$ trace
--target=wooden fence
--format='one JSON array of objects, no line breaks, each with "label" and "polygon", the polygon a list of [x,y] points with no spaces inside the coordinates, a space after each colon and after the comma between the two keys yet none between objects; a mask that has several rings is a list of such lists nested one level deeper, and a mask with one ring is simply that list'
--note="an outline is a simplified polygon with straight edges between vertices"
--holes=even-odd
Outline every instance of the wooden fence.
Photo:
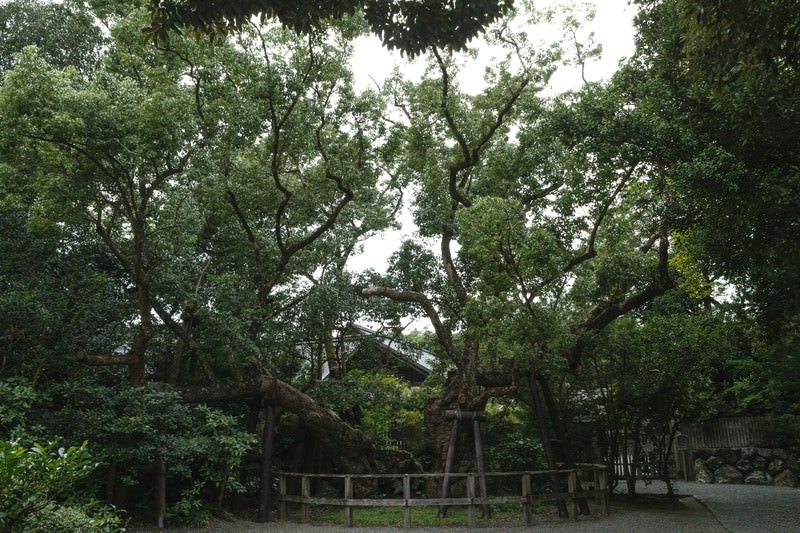
[{"label": "wooden fence", "polygon": [[[287,503],[300,504],[303,522],[309,520],[311,506],[343,506],[346,527],[353,527],[353,507],[403,507],[405,527],[411,527],[411,507],[432,506],[440,507],[467,506],[468,527],[476,527],[476,511],[482,506],[497,504],[521,504],[523,517],[527,525],[533,523],[532,505],[541,502],[565,501],[570,518],[578,519],[578,499],[592,497],[604,516],[608,516],[608,476],[604,465],[581,464],[571,469],[493,473],[485,473],[487,479],[507,480],[516,477],[519,489],[515,495],[476,496],[476,474],[448,474],[452,479],[466,479],[466,496],[441,498],[412,497],[412,485],[415,480],[424,481],[437,478],[444,478],[445,474],[385,474],[343,475],[278,472],[280,516],[285,519],[287,512]],[[380,480],[400,480],[402,485],[402,498],[354,498],[354,484]],[[312,496],[312,480],[338,480],[334,483],[342,486],[341,497]],[[536,491],[533,487],[548,485],[552,473],[567,481],[567,492],[556,492]],[[289,479],[300,479],[300,494],[288,494]]]},{"label": "wooden fence", "polygon": [[681,432],[688,437],[691,448],[695,450],[702,449],[725,448],[739,448],[763,445],[768,439],[768,418],[763,416],[751,416],[747,417],[723,417],[702,422],[689,422],[682,424]]},{"label": "wooden fence", "polygon": [[[640,459],[640,463],[636,469],[636,479],[643,480],[648,480],[659,479],[659,474],[657,466],[657,459],[654,453],[650,452],[641,452]],[[621,450],[619,454],[614,457],[613,466],[613,471],[616,479],[625,479],[625,459],[621,453],[625,453]],[[629,466],[633,460],[633,456],[629,452],[627,460]]]}]

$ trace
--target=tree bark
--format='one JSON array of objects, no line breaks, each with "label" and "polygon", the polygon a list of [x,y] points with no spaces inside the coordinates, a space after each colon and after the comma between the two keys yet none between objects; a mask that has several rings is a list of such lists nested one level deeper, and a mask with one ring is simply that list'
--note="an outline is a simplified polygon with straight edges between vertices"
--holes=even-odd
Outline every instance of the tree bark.
[{"label": "tree bark", "polygon": [[260,485],[259,508],[257,522],[263,523],[270,521],[272,478],[273,452],[275,420],[275,408],[271,405],[265,406],[266,414],[266,420],[262,438],[261,487]]}]

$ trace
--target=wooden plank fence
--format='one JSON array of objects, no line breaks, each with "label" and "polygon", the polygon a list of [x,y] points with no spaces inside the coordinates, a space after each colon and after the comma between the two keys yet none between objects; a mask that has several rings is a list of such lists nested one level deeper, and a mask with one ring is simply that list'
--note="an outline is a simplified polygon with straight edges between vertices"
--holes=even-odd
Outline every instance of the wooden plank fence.
[{"label": "wooden plank fence", "polygon": [[692,449],[739,448],[763,445],[767,438],[768,418],[761,416],[751,416],[747,417],[721,417],[716,419],[700,422],[687,422],[681,425],[681,432],[688,437]]},{"label": "wooden plank fence", "polygon": [[[353,507],[403,507],[405,527],[411,527],[412,507],[431,506],[468,506],[468,527],[475,527],[477,510],[482,506],[496,504],[520,504],[526,524],[533,524],[532,505],[541,502],[566,501],[570,518],[578,519],[578,499],[593,497],[603,516],[608,516],[608,476],[604,465],[580,464],[571,469],[493,473],[484,474],[489,479],[517,477],[518,495],[476,496],[477,475],[473,473],[450,473],[452,479],[466,479],[466,496],[441,498],[412,497],[412,481],[444,477],[445,473],[429,474],[375,474],[351,475],[314,474],[283,472],[274,472],[278,476],[279,510],[282,519],[287,516],[287,503],[300,504],[303,522],[310,520],[310,506],[343,506],[346,527],[353,527]],[[382,479],[402,480],[402,498],[354,498],[354,484],[359,481],[376,481]],[[312,479],[343,480],[341,497],[321,497],[312,495]],[[542,491],[538,493],[533,490],[535,478],[542,478],[541,486],[549,482],[553,471],[559,476],[566,476],[568,491],[556,493]],[[289,479],[300,479],[300,494],[288,494]]]}]

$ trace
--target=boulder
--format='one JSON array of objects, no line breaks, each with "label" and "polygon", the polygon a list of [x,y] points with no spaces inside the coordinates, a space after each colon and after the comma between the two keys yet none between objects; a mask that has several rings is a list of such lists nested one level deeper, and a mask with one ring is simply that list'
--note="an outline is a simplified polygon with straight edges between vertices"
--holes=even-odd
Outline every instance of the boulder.
[{"label": "boulder", "polygon": [[784,461],[788,459],[789,455],[787,451],[783,449],[778,448],[773,450],[773,455]]},{"label": "boulder", "polygon": [[785,470],[774,477],[774,483],[776,485],[790,487],[794,487],[798,486],[798,478],[796,474],[790,470]]},{"label": "boulder", "polygon": [[755,457],[756,453],[755,449],[753,448],[742,448],[741,451],[741,456],[742,460],[751,460]]},{"label": "boulder", "polygon": [[727,463],[722,456],[714,455],[705,460],[706,467],[713,471],[721,467]]},{"label": "boulder", "polygon": [[702,483],[713,483],[714,479],[712,474],[706,466],[703,459],[696,459],[694,463],[695,481]]},{"label": "boulder", "polygon": [[770,475],[766,472],[762,471],[755,471],[750,474],[744,480],[745,484],[762,485],[767,485],[771,484],[772,479]]},{"label": "boulder", "polygon": [[735,466],[744,474],[748,474],[753,471],[753,466],[751,461],[746,459],[740,459]]},{"label": "boulder", "polygon": [[785,465],[784,461],[779,458],[775,457],[769,463],[767,471],[773,476],[778,474],[785,469]]},{"label": "boulder", "polygon": [[715,470],[713,474],[715,482],[721,484],[735,484],[742,483],[743,479],[743,475],[736,467],[728,465],[724,465]]},{"label": "boulder", "polygon": [[720,448],[714,450],[713,456],[721,458],[724,463],[729,464],[734,464],[740,459],[741,453],[739,449],[727,448]]}]

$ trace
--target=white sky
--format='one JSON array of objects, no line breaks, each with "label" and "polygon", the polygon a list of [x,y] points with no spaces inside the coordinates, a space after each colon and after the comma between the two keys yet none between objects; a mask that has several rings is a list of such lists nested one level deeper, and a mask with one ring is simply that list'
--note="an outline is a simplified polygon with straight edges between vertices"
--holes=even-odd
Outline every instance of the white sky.
[{"label": "white sky", "polygon": [[[599,81],[608,79],[616,69],[621,60],[631,55],[634,49],[633,36],[633,20],[636,9],[625,0],[597,0],[588,4],[594,6],[596,16],[581,29],[581,36],[594,32],[593,41],[602,45],[602,57],[587,64],[585,74],[588,81]],[[366,36],[359,39],[356,43],[352,64],[357,91],[374,86],[375,82],[381,84],[397,65],[408,79],[419,78],[424,70],[425,59],[420,59],[410,62],[396,53],[389,53],[375,36]],[[403,226],[401,230],[387,231],[366,241],[362,252],[352,257],[348,262],[349,268],[355,271],[371,268],[385,272],[388,258],[398,247],[402,239],[414,234],[414,226],[407,208],[401,216]],[[569,68],[565,67],[556,72],[550,82],[547,92],[553,94],[579,87],[582,83],[580,69],[576,67]],[[473,62],[474,68],[465,68],[459,79],[462,89],[469,92],[478,92],[483,85],[483,69],[486,59],[480,57]],[[555,24],[551,29],[539,32],[536,41],[543,39],[547,42],[557,41],[563,32],[559,24]],[[535,1],[536,8],[563,6],[573,4],[566,0]]]}]

